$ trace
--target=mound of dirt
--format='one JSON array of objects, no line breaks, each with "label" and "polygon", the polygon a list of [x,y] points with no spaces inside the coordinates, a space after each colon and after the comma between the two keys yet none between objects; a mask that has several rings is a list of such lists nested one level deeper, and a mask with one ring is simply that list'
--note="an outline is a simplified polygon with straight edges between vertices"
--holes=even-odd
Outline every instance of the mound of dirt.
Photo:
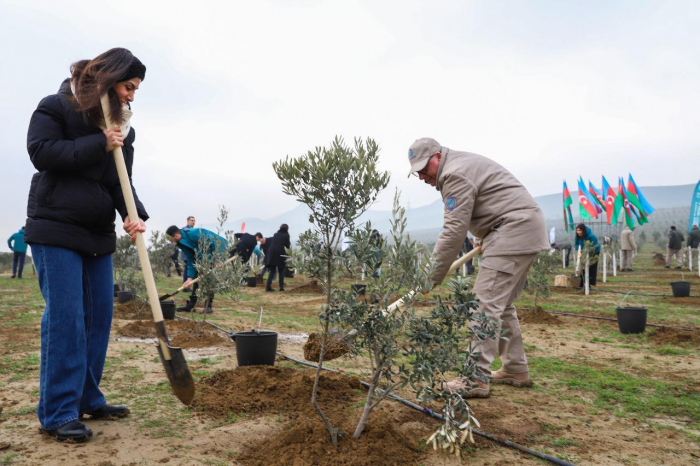
[{"label": "mound of dirt", "polygon": [[299,286],[292,288],[287,291],[290,294],[307,294],[322,293],[324,292],[323,288],[315,280],[309,283]]},{"label": "mound of dirt", "polygon": [[[197,322],[186,320],[176,320],[166,321],[166,327],[172,346],[187,348],[200,348],[220,345],[226,339],[208,326],[202,326]],[[140,338],[155,338],[156,334],[153,322],[152,320],[138,320],[121,327],[117,332],[125,337]]]},{"label": "mound of dirt", "polygon": [[[313,408],[310,402],[310,398],[314,380],[314,371],[272,366],[243,366],[232,370],[219,372],[209,377],[201,379],[196,386],[196,395],[193,405],[197,410],[205,412],[215,418],[226,418],[232,413],[245,412],[249,413],[281,410],[301,412],[312,412]],[[319,403],[325,406],[342,407],[355,400],[358,392],[362,388],[358,379],[335,373],[322,373],[319,383]]]},{"label": "mound of dirt", "polygon": [[563,323],[558,316],[549,313],[545,311],[545,310],[538,306],[536,313],[532,311],[525,311],[521,310],[518,314],[518,319],[522,322],[530,324],[537,324],[560,325]]},{"label": "mound of dirt", "polygon": [[664,298],[664,302],[675,304],[686,305],[691,305],[696,306],[700,309],[700,297],[690,296],[691,297],[676,298],[674,297]]},{"label": "mound of dirt", "polygon": [[[422,436],[414,432],[410,433],[403,433],[392,419],[377,416],[371,419],[359,440],[353,440],[352,435],[353,423],[343,423],[339,425],[349,430],[344,436],[340,437],[337,449],[331,444],[327,430],[319,419],[298,419],[293,422],[291,428],[283,431],[274,437],[258,444],[242,453],[236,460],[245,465],[266,466],[270,464],[305,465],[336,465],[347,464],[368,466],[381,465],[400,465],[419,464],[419,460],[423,455],[416,440]],[[422,438],[427,435],[427,429]]]},{"label": "mound of dirt", "polygon": [[689,331],[679,330],[668,327],[655,327],[648,337],[648,341],[652,342],[659,345],[665,345],[669,344],[678,345],[688,345],[694,347],[700,347],[700,331]]},{"label": "mound of dirt", "polygon": [[665,265],[665,256],[661,253],[655,252],[652,257],[653,263],[657,266],[661,266]]},{"label": "mound of dirt", "polygon": [[[321,335],[316,333],[311,333],[309,336],[307,341],[303,348],[304,354],[304,358],[309,361],[318,362],[320,358],[322,343]],[[327,361],[335,359],[348,353],[349,349],[348,345],[335,338],[330,337],[328,340],[326,351],[324,355],[324,361]]]},{"label": "mound of dirt", "polygon": [[148,319],[153,315],[149,304],[145,304],[140,307],[140,317],[136,310],[136,307],[133,301],[129,302],[120,304],[116,303],[114,305],[114,312],[113,314],[114,318],[125,320],[131,320]]},{"label": "mound of dirt", "polygon": [[366,397],[358,379],[335,373],[323,373],[319,383],[319,403],[333,424],[344,432],[337,448],[332,446],[327,430],[309,401],[314,378],[314,370],[261,366],[246,366],[230,371],[220,372],[197,383],[194,407],[216,418],[226,418],[232,413],[248,413],[283,412],[289,419],[288,427],[244,449],[235,459],[241,464],[266,466],[272,464],[307,465],[335,465],[342,464],[365,465],[387,464],[394,465],[417,464],[424,454],[418,444],[418,439],[427,437],[435,425],[435,421],[422,414],[395,406],[382,405],[373,415],[359,440],[353,440],[352,434],[359,418],[358,402]]}]

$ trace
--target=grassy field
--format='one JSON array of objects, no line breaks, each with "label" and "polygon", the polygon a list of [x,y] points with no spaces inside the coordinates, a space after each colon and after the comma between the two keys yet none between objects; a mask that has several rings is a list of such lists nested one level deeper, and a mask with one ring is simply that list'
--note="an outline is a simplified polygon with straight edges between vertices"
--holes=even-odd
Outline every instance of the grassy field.
[{"label": "grassy field", "polygon": [[[641,335],[621,335],[614,321],[553,315],[547,323],[538,323],[531,314],[532,297],[525,293],[517,304],[534,384],[529,390],[495,385],[490,398],[472,402],[484,430],[576,464],[700,464],[700,363],[698,359],[699,333],[648,327]],[[119,422],[89,421],[96,438],[84,445],[61,445],[39,434],[35,411],[38,398],[39,332],[44,303],[30,268],[22,281],[0,274],[0,387],[2,391],[0,422],[0,464],[164,464],[238,464],[243,451],[261,442],[271,442],[296,421],[286,412],[259,414],[233,411],[226,419],[217,419],[180,404],[171,391],[151,341],[125,338],[119,332],[133,321],[115,318],[102,386],[110,403],[128,404],[133,415]],[[615,309],[626,292],[633,291],[624,303],[648,307],[648,322],[694,329],[700,328],[700,298],[672,299],[670,282],[681,280],[680,271],[653,266],[650,249],[636,256],[634,272],[601,279],[588,297],[574,289],[554,289],[551,297],[537,301],[545,310],[615,318]],[[237,332],[255,327],[260,307],[265,309],[263,328],[280,331],[280,352],[301,359],[305,334],[318,330],[317,314],[323,298],[320,294],[266,293],[261,287],[241,289],[241,300],[216,299],[214,314],[206,318],[220,326]],[[187,350],[190,368],[197,380],[236,366],[235,347],[223,334],[217,345]],[[542,461],[491,442],[481,441],[465,450],[465,455],[473,464],[528,464]],[[329,366],[363,377],[367,375],[361,358],[334,360]],[[443,458],[426,450],[417,464],[458,464],[455,458]],[[158,289],[163,292],[177,288],[178,278],[159,278]],[[700,295],[700,277],[685,271],[685,279],[691,282],[691,294]],[[310,282],[305,277],[289,279],[288,290]],[[388,415],[401,420],[403,407],[392,406]],[[430,304],[428,297],[419,307],[424,312]],[[435,291],[446,296],[447,289],[444,285]],[[279,365],[299,368],[287,360]]]}]

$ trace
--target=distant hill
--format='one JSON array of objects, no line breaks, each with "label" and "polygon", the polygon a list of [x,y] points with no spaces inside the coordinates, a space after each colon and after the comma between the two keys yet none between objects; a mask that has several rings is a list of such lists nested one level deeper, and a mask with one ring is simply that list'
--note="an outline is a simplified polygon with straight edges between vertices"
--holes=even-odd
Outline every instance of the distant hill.
[{"label": "distant hill", "polygon": [[[235,231],[239,230],[242,222],[246,222],[246,231],[252,233],[259,231],[268,236],[272,236],[283,222],[288,224],[292,238],[296,238],[300,233],[310,228],[309,217],[309,210],[304,204],[300,204],[291,210],[271,218],[264,219],[249,217],[227,223],[226,227]],[[443,223],[443,209],[441,200],[419,208],[408,209],[406,213],[408,231],[418,240],[428,242],[430,238],[436,238]],[[641,191],[655,209],[667,209],[689,207],[695,185],[640,187]],[[562,193],[556,193],[535,198],[542,209],[549,225],[559,227],[562,223]],[[373,226],[383,233],[389,232],[390,228],[391,211],[370,210],[361,217],[360,224],[370,220]],[[575,219],[578,218],[578,191],[571,191],[573,202],[572,209]],[[213,225],[201,225],[210,229]]]}]

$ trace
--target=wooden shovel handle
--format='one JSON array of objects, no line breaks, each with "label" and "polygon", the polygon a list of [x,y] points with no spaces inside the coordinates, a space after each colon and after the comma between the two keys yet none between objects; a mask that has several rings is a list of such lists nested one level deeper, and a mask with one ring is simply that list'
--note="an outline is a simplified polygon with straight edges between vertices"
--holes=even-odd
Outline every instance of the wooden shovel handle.
[{"label": "wooden shovel handle", "polygon": [[[454,262],[448,270],[447,275],[453,272],[470,260],[477,256],[481,253],[481,248],[478,246],[471,251],[466,254]],[[386,315],[400,309],[404,306],[405,302],[404,298],[412,298],[417,292],[417,290],[412,290],[414,291],[409,292],[405,297],[398,300],[393,303],[384,311],[384,315]]]},{"label": "wooden shovel handle", "polygon": [[[140,263],[147,291],[149,303],[152,310],[154,321],[156,324],[163,321],[163,317],[159,299],[144,237],[141,232],[136,232],[136,244]],[[128,216],[131,221],[139,221],[139,217],[134,199],[130,182],[121,147],[117,147],[113,152],[114,159],[118,174],[123,195],[126,205]],[[105,126],[108,128],[114,126],[113,122],[110,119],[110,112],[111,108],[107,92],[101,98],[101,104],[105,121]],[[165,343],[170,344],[165,335],[166,340]],[[167,346],[163,346],[167,351]],[[122,135],[126,138],[128,135]]]}]

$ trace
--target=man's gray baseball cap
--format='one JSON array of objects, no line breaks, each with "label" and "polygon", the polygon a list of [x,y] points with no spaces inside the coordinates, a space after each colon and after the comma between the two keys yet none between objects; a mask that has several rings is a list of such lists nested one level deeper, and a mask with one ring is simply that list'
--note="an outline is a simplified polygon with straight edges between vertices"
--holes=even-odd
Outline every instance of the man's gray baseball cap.
[{"label": "man's gray baseball cap", "polygon": [[409,162],[411,163],[411,169],[409,173],[409,177],[413,173],[420,171],[425,167],[432,156],[442,150],[441,145],[435,140],[431,138],[422,138],[415,141],[410,147],[408,153]]}]

